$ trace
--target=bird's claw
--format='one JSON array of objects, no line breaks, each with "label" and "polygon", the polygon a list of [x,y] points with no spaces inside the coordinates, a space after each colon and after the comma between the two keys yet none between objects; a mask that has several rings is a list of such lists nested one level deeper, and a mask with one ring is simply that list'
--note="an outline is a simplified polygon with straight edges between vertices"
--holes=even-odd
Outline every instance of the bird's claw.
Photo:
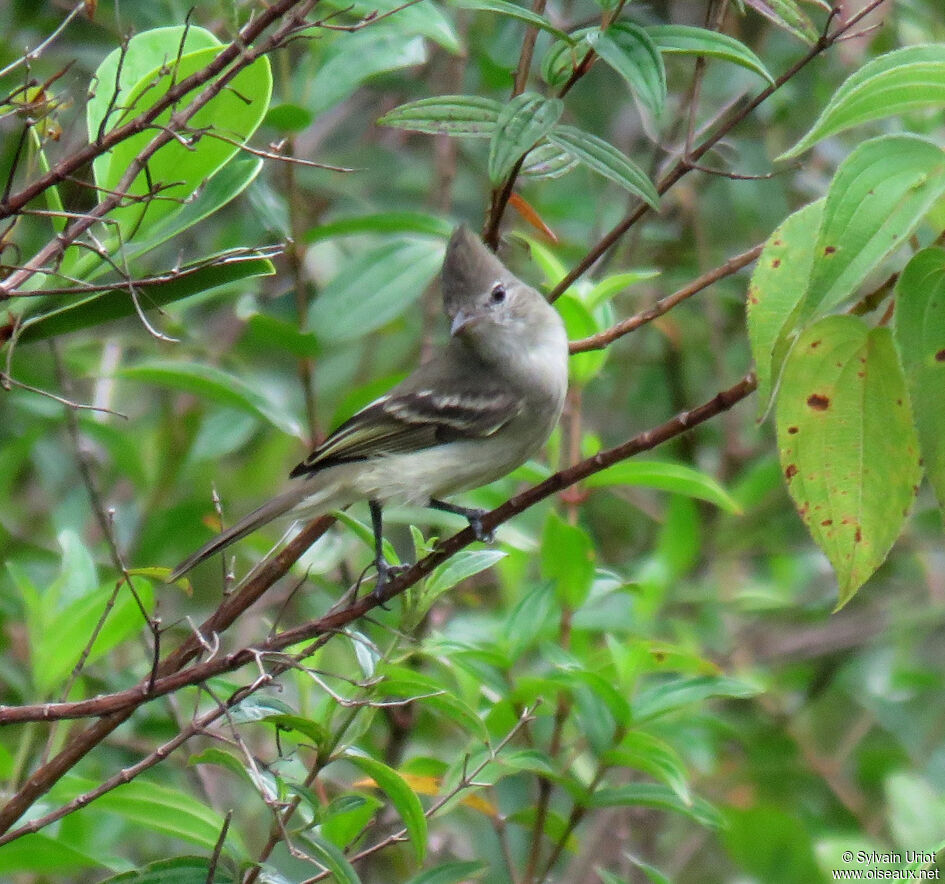
[{"label": "bird's claw", "polygon": [[495,542],[495,533],[494,529],[486,530],[482,523],[482,517],[489,511],[485,510],[477,510],[470,513],[467,517],[470,527],[473,531],[476,538],[479,542],[491,544]]},{"label": "bird's claw", "polygon": [[390,610],[385,603],[385,590],[388,582],[409,569],[410,565],[391,565],[382,559],[374,563],[377,570],[377,576],[372,594],[378,604],[386,610]]}]

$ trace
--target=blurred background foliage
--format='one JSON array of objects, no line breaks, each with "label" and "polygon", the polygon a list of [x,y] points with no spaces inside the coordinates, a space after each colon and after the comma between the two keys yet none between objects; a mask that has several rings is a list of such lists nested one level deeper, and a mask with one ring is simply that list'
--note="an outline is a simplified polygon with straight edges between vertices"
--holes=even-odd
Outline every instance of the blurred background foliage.
[{"label": "blurred background foliage", "polygon": [[[628,483],[576,489],[532,508],[501,529],[493,552],[478,545],[462,561],[471,573],[402,636],[401,599],[309,659],[320,679],[294,672],[152,772],[51,828],[0,848],[0,875],[14,881],[97,880],[165,857],[210,856],[226,811],[235,808],[224,858],[233,865],[260,857],[273,816],[260,796],[301,799],[296,845],[331,866],[407,823],[411,846],[391,845],[355,865],[363,881],[399,881],[452,861],[435,881],[524,882],[529,874],[559,881],[802,882],[829,880],[844,850],[933,851],[945,840],[945,570],[940,515],[926,490],[888,562],[840,614],[828,562],[813,546],[784,489],[772,430],[749,400],[649,456],[692,466],[724,486],[714,502]],[[17,347],[7,370],[18,382],[124,413],[77,412],[78,436],[128,567],[170,566],[217,530],[213,489],[229,522],[279,489],[308,444],[402,377],[443,334],[434,287],[445,232],[459,220],[479,228],[488,204],[487,141],[426,136],[377,125],[378,118],[404,102],[444,93],[470,93],[507,102],[525,25],[514,18],[427,0],[357,32],[321,30],[272,57],[272,104],[252,144],[286,141],[286,152],[352,172],[268,162],[240,196],[213,216],[137,259],[138,273],[158,273],[228,248],[288,243],[272,274],[209,289],[150,316],[163,341],[133,318]],[[57,699],[114,583],[115,573],[77,466],[76,445],[61,404],[19,387],[0,395],[0,681],[4,705]],[[751,367],[743,323],[747,271],[728,278],[577,367],[568,411],[543,460],[463,500],[490,508],[549,472],[666,420],[729,386]],[[591,281],[636,271],[595,321],[630,315],[767,237],[788,213],[822,194],[835,166],[864,135],[859,129],[830,140],[772,177],[744,180],[692,172],[592,273]],[[706,158],[706,165],[759,176],[805,132],[843,78],[870,58],[899,46],[945,39],[941,0],[898,0],[875,32],[839,45],[797,74]],[[627,211],[628,196],[611,182],[580,166],[558,180],[521,180],[518,191],[560,239],[553,245],[510,208],[503,256],[522,276],[547,289],[555,260],[568,269]],[[605,138],[653,173],[685,139],[693,58],[667,56],[667,109],[653,120],[609,67],[597,63],[567,97],[564,121]],[[84,141],[85,92],[98,65],[127,32],[182,24],[190,6],[171,0],[98,4],[93,20],[80,14],[30,70],[40,82],[73,63],[55,83],[56,154]],[[225,641],[237,647],[324,612],[370,559],[363,535],[339,524]],[[60,804],[171,738],[206,696],[192,689],[149,704],[57,786],[42,809]],[[150,658],[134,608],[125,604],[70,692],[73,699],[127,688],[147,675]],[[141,579],[171,646],[220,601],[221,567],[211,562],[193,574],[193,595]],[[806,46],[746,5],[729,8],[724,30],[750,46],[775,76],[796,61]],[[14,787],[71,729],[27,724],[0,731],[0,776]],[[756,72],[711,60],[702,81],[697,128],[763,85]],[[7,0],[3,64],[56,29],[64,6]],[[441,514],[402,510],[390,513],[391,539],[402,557],[463,523]],[[511,733],[504,754],[481,772],[482,786],[431,819],[427,843],[408,791],[428,805]],[[624,14],[637,23],[704,24],[705,2],[629,3]],[[255,4],[200,0],[192,20],[225,41]],[[601,8],[588,0],[550,3],[546,16],[569,31],[598,21]],[[268,880],[300,881],[317,871],[279,845],[267,859]],[[33,219],[16,230],[17,255],[28,257],[48,239],[49,226]],[[265,530],[238,545],[238,571],[270,549],[279,532]],[[15,116],[1,122],[0,178],[7,179],[20,131]],[[342,756],[304,785],[313,742]],[[910,130],[945,135],[938,111],[910,120]],[[399,771],[400,781],[351,760],[356,751]],[[240,672],[212,686],[219,695],[255,676]],[[444,567],[425,588],[433,596],[454,581]],[[89,193],[66,185],[63,202],[80,209]],[[439,699],[386,707],[380,700],[433,694]],[[535,55],[537,68],[553,39],[540,32]],[[387,689],[353,685],[387,672]],[[394,7],[356,0],[354,14]],[[515,722],[540,699],[529,724]]]}]

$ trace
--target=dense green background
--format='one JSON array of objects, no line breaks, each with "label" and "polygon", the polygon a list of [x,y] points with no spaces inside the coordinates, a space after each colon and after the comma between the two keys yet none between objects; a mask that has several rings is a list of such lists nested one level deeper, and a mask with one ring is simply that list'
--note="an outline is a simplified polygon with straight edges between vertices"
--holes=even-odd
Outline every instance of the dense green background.
[{"label": "dense green background", "polygon": [[[620,481],[547,500],[500,528],[497,555],[476,544],[469,570],[493,564],[443,594],[420,624],[403,620],[400,599],[308,659],[318,677],[292,672],[154,769],[43,833],[0,847],[0,877],[18,881],[94,881],[162,858],[212,854],[225,812],[235,809],[220,872],[258,857],[273,819],[262,798],[302,796],[292,843],[310,854],[369,847],[406,821],[412,844],[389,846],[354,866],[364,881],[402,881],[452,860],[476,861],[425,880],[523,882],[560,841],[562,852],[547,881],[807,882],[829,880],[844,850],[935,851],[945,840],[945,572],[940,513],[925,487],[889,560],[839,614],[834,572],[812,543],[784,488],[771,421],[759,424],[752,399],[647,456],[692,466],[726,487],[741,513],[692,496],[696,486],[723,505],[728,499],[689,478],[681,495]],[[230,522],[279,489],[308,444],[409,371],[427,345],[443,336],[432,280],[451,224],[481,225],[489,202],[488,141],[442,139],[379,126],[376,120],[404,102],[453,91],[508,101],[525,25],[510,17],[427,1],[356,32],[322,30],[272,57],[272,107],[250,143],[262,148],[283,138],[298,157],[356,170],[343,172],[267,162],[243,194],[206,220],[136,259],[135,274],[158,273],[227,248],[289,243],[273,274],[224,285],[171,304],[149,320],[174,342],[157,340],[134,317],[56,337],[56,356],[43,341],[19,343],[9,369],[16,381],[123,412],[128,420],[86,411],[77,415],[81,441],[129,568],[171,566],[214,531],[213,488]],[[908,129],[943,143],[942,109],[877,123],[827,139],[795,165],[771,161],[803,136],[843,79],[871,58],[900,46],[945,39],[941,0],[898,0],[881,29],[835,47],[788,82],[702,161],[707,166],[772,177],[745,181],[693,172],[679,182],[591,276],[655,270],[618,294],[596,321],[627,317],[765,238],[794,210],[823,194],[836,167],[866,135]],[[76,448],[61,404],[19,387],[0,398],[0,703],[14,705],[58,698],[115,582],[115,572],[77,468]],[[598,355],[576,358],[569,411],[541,461],[462,500],[489,508],[551,471],[654,426],[736,382],[752,366],[745,328],[746,271],[721,282]],[[616,144],[645,169],[656,173],[685,140],[694,59],[667,55],[668,106],[656,121],[608,66],[598,63],[567,95],[563,120]],[[524,180],[519,192],[561,240],[551,245],[512,208],[506,213],[507,261],[535,285],[554,283],[552,258],[530,262],[521,235],[537,240],[567,269],[626,212],[629,197],[612,182],[580,166],[559,180]],[[31,69],[40,82],[75,61],[54,84],[61,138],[46,147],[52,160],[85,142],[85,95],[95,69],[126,32],[182,24],[187,4],[157,1],[99,5],[93,21],[80,14]],[[370,560],[364,537],[351,525],[337,527],[223,642],[237,648],[323,613]],[[191,688],[146,705],[43,800],[44,813],[156,749],[212,699]],[[148,633],[125,594],[70,698],[88,697],[132,686],[149,671]],[[220,601],[220,568],[213,562],[193,574],[193,594],[140,579],[142,597],[155,599],[168,649]],[[732,8],[724,23],[777,77],[807,51],[801,40],[749,10]],[[0,776],[14,789],[71,728],[33,724],[0,729]],[[695,126],[765,85],[755,72],[714,59],[705,68]],[[5,7],[3,65],[57,27],[63,9],[13,1]],[[514,730],[499,759],[477,777],[484,785],[430,820],[425,860],[413,788],[425,806]],[[389,517],[396,550],[411,555],[411,523],[429,539],[460,528],[463,520],[399,510]],[[639,24],[705,22],[705,2],[629,3],[624,15]],[[200,1],[192,19],[225,42],[255,4]],[[30,257],[51,235],[50,219],[24,217],[8,232],[5,265]],[[600,6],[579,0],[552,5],[547,17],[568,31],[600,21]],[[318,871],[278,846],[269,861],[272,880],[302,881]],[[5,181],[22,131],[21,116],[0,119],[0,170]],[[280,537],[275,527],[241,542],[236,553],[240,573]],[[303,789],[314,742],[340,755]],[[216,696],[257,676],[250,666],[212,685]],[[90,205],[88,190],[66,183],[62,200],[74,210]],[[20,156],[16,182],[36,175],[40,160],[32,149]],[[537,70],[553,39],[539,34],[530,89],[544,89]],[[415,212],[408,232],[402,216],[386,231],[373,215]],[[351,681],[387,672],[386,687],[359,687]],[[533,723],[516,730],[516,718],[540,698]],[[381,702],[437,692],[448,693],[389,708]],[[271,714],[294,714],[277,741]],[[541,862],[528,861],[536,831],[543,832]],[[392,4],[358,3],[342,20]],[[572,338],[595,329],[572,316]],[[355,233],[332,223],[368,218]],[[826,14],[812,3],[805,7],[819,26]],[[451,583],[443,570],[427,592]]]}]

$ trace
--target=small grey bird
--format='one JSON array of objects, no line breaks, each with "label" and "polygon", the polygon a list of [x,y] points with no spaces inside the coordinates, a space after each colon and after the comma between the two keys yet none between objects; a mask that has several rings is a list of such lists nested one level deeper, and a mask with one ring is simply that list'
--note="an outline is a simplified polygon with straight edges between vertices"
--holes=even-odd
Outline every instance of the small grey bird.
[{"label": "small grey bird", "polygon": [[292,486],[217,536],[178,565],[167,580],[175,580],[203,560],[280,516],[312,518],[364,498],[369,500],[375,537],[376,593],[380,593],[391,571],[382,554],[382,506],[389,502],[427,506],[464,515],[482,540],[481,512],[448,503],[441,498],[495,481],[523,463],[545,443],[559,418],[566,395],[568,375],[568,341],[560,316],[542,295],[513,276],[467,227],[459,226],[450,237],[442,271],[443,306],[451,328],[448,344],[399,384],[346,421],[291,472]]}]

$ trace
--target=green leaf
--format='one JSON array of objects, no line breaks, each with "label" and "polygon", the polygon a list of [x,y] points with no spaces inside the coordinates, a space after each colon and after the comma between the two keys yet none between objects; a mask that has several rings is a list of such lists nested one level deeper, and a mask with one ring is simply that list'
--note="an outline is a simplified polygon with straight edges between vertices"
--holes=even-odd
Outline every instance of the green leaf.
[{"label": "green leaf", "polygon": [[901,48],[871,60],[850,76],[836,91],[809,132],[792,147],[776,159],[783,160],[795,157],[823,139],[863,123],[913,111],[945,106],[945,45],[940,43]]},{"label": "green leaf", "polygon": [[757,73],[768,82],[773,84],[774,80],[757,55],[745,45],[731,36],[703,28],[681,25],[654,25],[645,29],[656,47],[664,54],[679,54],[712,57],[730,62]]},{"label": "green leaf", "polygon": [[446,95],[423,99],[399,106],[378,119],[378,124],[429,134],[446,134],[455,137],[491,137],[504,105],[494,100],[474,95]]},{"label": "green leaf", "polygon": [[361,880],[356,871],[339,848],[329,841],[309,832],[304,839],[306,845],[316,862],[332,874],[332,884],[361,884]]},{"label": "green leaf", "polygon": [[[240,195],[257,177],[263,166],[262,158],[237,156],[231,159],[199,190],[194,193],[194,198],[178,208],[175,212],[149,225],[143,234],[124,246],[123,253],[126,259],[132,260],[177,236],[214,213]],[[107,262],[99,262],[98,267],[108,270]],[[99,274],[89,274],[88,278],[93,278]]]},{"label": "green leaf", "polygon": [[907,239],[922,218],[945,192],[945,152],[933,142],[909,134],[875,138],[857,147],[839,167],[828,191],[805,305],[809,314],[826,311],[836,307],[852,294],[868,273]]},{"label": "green leaf", "polygon": [[359,252],[320,292],[309,312],[309,327],[320,342],[340,342],[360,337],[385,325],[405,312],[421,295],[426,286],[439,270],[445,246],[442,242],[408,241],[388,243],[374,250]]},{"label": "green leaf", "polygon": [[684,803],[668,786],[652,783],[635,783],[612,788],[602,788],[595,792],[587,803],[589,808],[622,807],[645,807],[673,811],[693,819],[705,826],[716,828],[721,826],[722,822],[719,813],[712,805],[700,798],[694,798],[691,804]]},{"label": "green leaf", "polygon": [[[434,3],[426,2],[405,6],[402,0],[329,0],[322,0],[324,6],[345,13],[353,12],[362,22],[369,16],[369,21],[383,14],[391,14],[386,20],[386,26],[408,35],[418,35],[426,37],[450,52],[456,54],[462,52],[463,48],[449,17]],[[347,33],[341,35],[343,40],[349,37]],[[364,30],[373,31],[373,26]]]},{"label": "green leaf", "polygon": [[641,485],[648,488],[655,488],[705,500],[730,513],[738,514],[742,511],[737,502],[715,479],[698,470],[683,464],[652,460],[626,460],[588,477],[585,483],[588,488],[606,488],[612,485]]},{"label": "green leaf", "polygon": [[[74,880],[79,879],[78,872],[84,869],[106,865],[106,859],[98,848],[89,853],[41,832],[26,835],[6,844],[0,852],[0,875],[9,876],[6,880],[19,880],[16,876],[25,873],[31,874],[29,880],[35,880],[34,875],[41,876],[43,880],[50,880],[47,876],[55,874],[59,876],[67,875]],[[163,884],[172,884],[168,880]]]},{"label": "green leaf", "polygon": [[578,161],[570,153],[555,145],[545,141],[535,147],[527,156],[522,166],[520,174],[538,180],[551,180],[559,178],[571,171],[578,165]]},{"label": "green leaf", "polygon": [[659,196],[655,187],[645,172],[609,143],[591,134],[570,126],[558,125],[548,135],[548,140],[570,153],[587,166],[607,178],[617,183],[655,208],[659,209]]},{"label": "green leaf", "polygon": [[125,379],[148,383],[198,395],[218,404],[233,407],[255,416],[271,424],[286,434],[299,438],[303,435],[299,422],[278,403],[271,394],[253,387],[245,381],[211,365],[179,362],[167,360],[155,360],[120,369],[116,374]]},{"label": "green leaf", "polygon": [[742,0],[745,4],[781,28],[792,34],[807,44],[813,44],[820,36],[819,31],[807,15],[798,6],[795,0]]},{"label": "green leaf", "polygon": [[256,782],[255,775],[250,773],[247,769],[245,762],[232,753],[215,747],[208,747],[202,751],[190,756],[186,762],[190,766],[204,764],[222,767],[234,773],[241,779],[252,784]]},{"label": "green leaf", "polygon": [[505,180],[519,159],[550,131],[563,113],[564,105],[560,99],[547,99],[533,92],[524,92],[507,103],[500,113],[491,139],[488,163],[488,173],[491,182],[497,186]]},{"label": "green leaf", "polygon": [[588,39],[590,44],[601,58],[627,82],[635,98],[655,117],[661,116],[666,100],[666,76],[661,53],[645,29],[628,22],[616,22],[605,30],[590,35]]},{"label": "green leaf", "polygon": [[287,102],[270,107],[264,119],[264,124],[272,127],[283,133],[290,134],[299,132],[307,128],[314,121],[314,114],[308,109],[296,104]]},{"label": "green leaf", "polygon": [[639,731],[631,731],[624,736],[618,747],[605,753],[601,760],[609,766],[620,766],[643,771],[662,781],[671,788],[681,801],[688,805],[692,804],[692,795],[688,785],[686,767],[676,750],[662,740],[650,734]]},{"label": "green leaf", "polygon": [[[421,65],[427,61],[427,52],[423,37],[409,30],[403,31],[393,23],[385,27],[379,22],[379,26],[343,35],[331,43],[319,61],[318,69],[308,85],[308,92],[311,96],[309,104],[312,113],[320,114],[349,97],[366,81],[373,77],[386,72]],[[432,11],[436,8],[427,3],[424,8]]]},{"label": "green leaf", "polygon": [[839,607],[845,604],[884,560],[899,533],[915,495],[920,476],[918,443],[912,421],[906,385],[888,328],[870,328],[855,316],[831,316],[816,323],[803,333],[786,361],[777,408],[777,428],[781,462],[788,488],[809,531],[836,570],[839,586]]},{"label": "green leaf", "polygon": [[454,0],[456,7],[492,12],[517,19],[555,36],[557,39],[567,42],[572,42],[572,38],[565,32],[555,27],[542,16],[528,9],[524,8],[506,0]]},{"label": "green leaf", "polygon": [[[569,291],[559,297],[554,305],[563,319],[569,340],[578,340],[595,334],[601,331],[601,327],[590,310],[578,296]],[[597,349],[571,355],[568,365],[571,383],[578,387],[583,387],[600,374],[608,358],[608,348]]]},{"label": "green leaf", "polygon": [[[137,85],[161,66],[176,59],[178,53],[187,54],[203,49],[219,48],[222,44],[211,32],[201,27],[181,25],[147,30],[131,37],[124,55],[119,47],[110,52],[100,64],[93,75],[91,95],[86,105],[86,119],[89,142],[97,142],[99,130],[105,119],[104,133],[115,127],[124,115],[129,96]],[[96,180],[104,178],[109,162],[108,153],[93,159]],[[112,110],[106,121],[105,118],[110,106]]]},{"label": "green leaf", "polygon": [[[211,870],[211,861],[208,857],[184,856],[155,861],[139,869],[122,873],[104,880],[99,884],[206,884]],[[213,884],[235,884],[236,879],[225,863],[217,863],[214,871]]]},{"label": "green leaf", "polygon": [[367,775],[372,778],[377,785],[388,797],[402,818],[417,861],[422,862],[426,853],[427,843],[427,822],[419,798],[402,777],[390,767],[374,759],[349,753],[343,757],[359,768]]},{"label": "green leaf", "polygon": [[639,722],[656,718],[686,706],[701,702],[713,697],[721,697],[743,699],[757,695],[760,691],[757,687],[745,681],[722,676],[693,676],[695,677],[674,678],[656,686],[640,691],[632,703],[635,721]]},{"label": "green leaf", "polygon": [[634,270],[619,273],[606,277],[599,282],[588,292],[582,295],[582,300],[591,311],[600,305],[608,302],[616,296],[637,283],[655,278],[661,274],[659,270]]},{"label": "green leaf", "polygon": [[894,336],[905,371],[925,472],[935,490],[940,506],[945,508],[945,249],[929,248],[915,254],[901,274],[896,288]]},{"label": "green leaf", "polygon": [[819,200],[791,214],[769,237],[757,262],[748,287],[747,300],[747,315],[748,333],[758,379],[759,413],[765,414],[776,385],[787,347],[786,328],[806,293],[814,258],[816,235],[822,220],[824,200]]},{"label": "green leaf", "polygon": [[424,591],[424,599],[430,603],[442,594],[464,580],[472,576],[490,568],[507,556],[505,551],[488,549],[489,550],[462,550],[434,570],[427,579]]},{"label": "green leaf", "polygon": [[[243,254],[212,257],[149,281],[137,282],[134,289],[139,293],[139,303],[145,312],[156,308],[223,285],[258,276],[271,275],[276,271],[270,260]],[[17,343],[26,343],[49,338],[130,316],[136,313],[132,298],[126,289],[120,288],[103,293],[86,296],[64,305],[62,296],[50,296],[42,302],[52,308],[30,316],[24,323]]]},{"label": "green leaf", "polygon": [[[73,600],[53,614],[47,614],[39,630],[31,634],[31,654],[34,682],[42,695],[48,695],[61,684],[77,663],[101,619],[115,591],[115,583],[107,583],[91,592]],[[87,664],[93,663],[134,634],[146,635],[148,631],[143,615],[127,586],[122,585],[88,655]],[[141,579],[134,581],[135,592],[149,614],[155,605],[151,584]]]},{"label": "green leaf", "polygon": [[562,602],[572,608],[578,608],[583,604],[590,590],[595,570],[593,545],[587,533],[579,527],[568,523],[555,513],[550,513],[546,522],[542,537],[541,560],[541,575],[554,580],[558,596]]},{"label": "green leaf", "polygon": [[[178,789],[142,777],[122,785],[96,799],[94,806],[97,812],[115,813],[127,821],[169,836],[177,837],[212,851],[216,844],[224,822],[223,816]],[[99,785],[99,781],[70,774],[58,782],[51,793],[59,800],[68,800]],[[246,855],[235,830],[231,828],[227,838],[228,851],[235,851],[242,855]]]},{"label": "green leaf", "polygon": [[344,794],[333,799],[320,815],[320,833],[338,848],[345,849],[360,835],[379,809],[383,806],[383,802],[371,795],[351,794]]},{"label": "green leaf", "polygon": [[[272,88],[272,79],[268,58],[263,55],[233,77],[228,86],[191,117],[187,125],[193,129],[220,133],[235,143],[225,141],[208,134],[191,136],[188,147],[173,138],[148,160],[147,170],[140,173],[126,190],[131,195],[147,194],[152,186],[165,185],[160,192],[161,199],[116,208],[109,215],[121,225],[124,242],[131,242],[131,233],[139,230],[145,235],[154,223],[180,209],[176,200],[190,197],[237,152],[239,143],[245,142],[260,124],[267,110]],[[210,64],[223,48],[212,47],[185,54],[175,63],[159,66],[139,80],[123,103],[123,121],[150,109],[173,85]],[[154,137],[154,128],[149,128],[122,141],[111,150],[107,167],[95,169],[97,185],[114,191],[135,157]],[[169,107],[154,120],[153,126],[167,126],[175,109]],[[196,96],[195,92],[182,99],[184,103]]]},{"label": "green leaf", "polygon": [[448,239],[452,231],[452,225],[438,216],[417,212],[387,212],[353,216],[319,224],[306,232],[305,241],[309,243],[353,235],[374,234],[411,234],[444,239]]},{"label": "green leaf", "polygon": [[406,884],[464,884],[468,881],[482,877],[488,870],[488,866],[478,861],[454,861],[445,863],[434,868],[426,870],[411,878]]},{"label": "green leaf", "polygon": [[569,35],[568,39],[555,41],[543,56],[541,64],[541,73],[543,80],[551,86],[557,88],[566,82],[579,64],[591,49],[590,38],[601,30],[595,27],[576,30]]},{"label": "green leaf", "polygon": [[383,668],[383,679],[375,688],[375,696],[382,699],[412,700],[438,713],[445,719],[474,735],[481,740],[488,740],[488,733],[482,720],[473,708],[449,692],[444,684],[433,678],[404,667],[388,665]]}]

